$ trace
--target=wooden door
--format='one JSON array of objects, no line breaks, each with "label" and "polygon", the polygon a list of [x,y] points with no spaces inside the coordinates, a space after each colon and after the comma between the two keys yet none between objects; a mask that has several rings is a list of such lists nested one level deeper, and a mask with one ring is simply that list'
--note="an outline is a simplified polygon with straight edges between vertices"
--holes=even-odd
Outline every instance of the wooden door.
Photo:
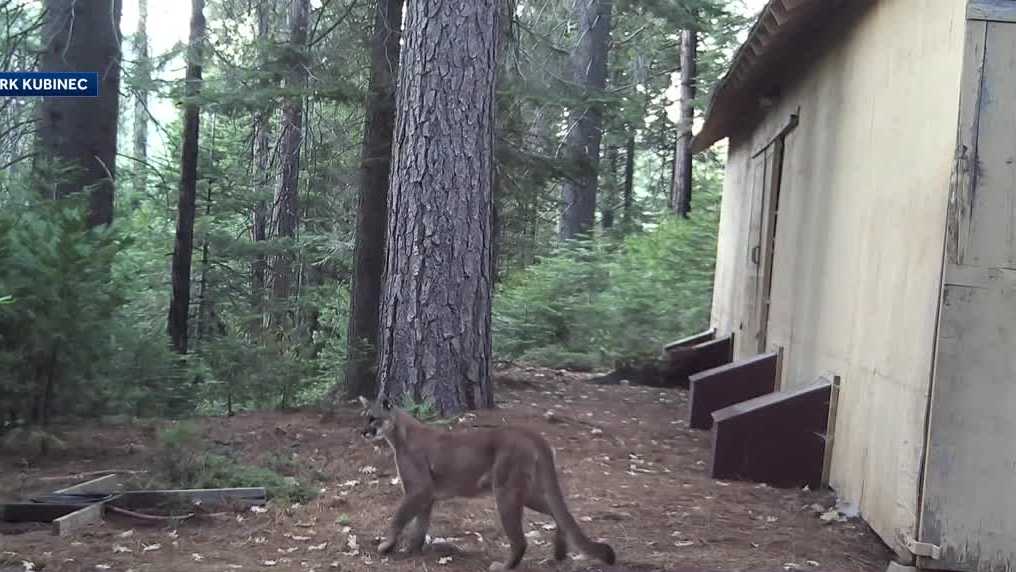
[{"label": "wooden door", "polygon": [[958,142],[949,213],[940,308],[918,538],[910,544],[921,568],[975,572],[1013,569],[1016,559],[1016,330],[1016,2],[973,1],[969,14]]},{"label": "wooden door", "polygon": [[755,355],[766,351],[769,310],[771,303],[772,274],[776,248],[776,228],[782,183],[784,153],[787,133],[797,125],[797,115],[793,115],[787,127],[783,130],[763,149],[753,157],[753,177],[751,193],[748,235],[747,267],[745,289],[745,320],[741,325],[742,334],[738,342],[741,355]]}]

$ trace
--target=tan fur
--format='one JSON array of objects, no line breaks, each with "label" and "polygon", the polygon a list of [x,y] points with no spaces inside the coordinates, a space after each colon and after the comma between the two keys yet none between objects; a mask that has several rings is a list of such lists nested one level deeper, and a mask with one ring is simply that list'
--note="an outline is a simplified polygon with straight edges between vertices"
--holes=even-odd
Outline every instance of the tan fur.
[{"label": "tan fur", "polygon": [[424,544],[433,504],[437,500],[455,497],[472,497],[490,493],[494,495],[502,526],[511,544],[510,555],[506,562],[491,564],[491,570],[511,570],[520,563],[526,548],[522,519],[524,507],[549,515],[557,522],[557,529],[554,544],[554,555],[557,560],[565,559],[569,545],[608,564],[614,564],[615,554],[609,545],[592,541],[583,533],[567,507],[559,485],[553,450],[538,433],[520,427],[504,427],[455,432],[440,430],[423,424],[404,411],[384,403],[372,406],[362,399],[368,420],[362,436],[373,441],[386,440],[395,453],[397,468],[405,494],[392,520],[388,535],[379,546],[380,553],[390,552],[395,546],[405,526],[414,520],[414,526],[409,538],[409,550],[419,550]]}]

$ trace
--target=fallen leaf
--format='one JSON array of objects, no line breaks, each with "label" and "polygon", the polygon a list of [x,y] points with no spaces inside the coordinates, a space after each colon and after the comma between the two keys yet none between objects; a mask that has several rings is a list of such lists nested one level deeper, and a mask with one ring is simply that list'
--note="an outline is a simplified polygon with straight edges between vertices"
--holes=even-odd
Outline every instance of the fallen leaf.
[{"label": "fallen leaf", "polygon": [[273,560],[266,560],[262,562],[263,565],[267,567],[273,567],[277,565],[279,561]]},{"label": "fallen leaf", "polygon": [[250,512],[255,513],[264,513],[268,512],[268,508],[261,506],[255,505],[250,507]]},{"label": "fallen leaf", "polygon": [[132,553],[133,551],[131,549],[121,545],[113,545],[112,549],[113,553]]},{"label": "fallen leaf", "polygon": [[327,547],[328,543],[324,542],[318,545],[312,545],[308,546],[308,551],[319,551],[323,550]]},{"label": "fallen leaf", "polygon": [[132,529],[123,532],[118,535],[119,537],[124,538],[128,538],[134,535],[135,531]]},{"label": "fallen leaf", "polygon": [[161,544],[156,543],[156,544],[147,545],[143,545],[143,553],[160,550],[161,548]]},{"label": "fallen leaf", "polygon": [[451,556],[446,556],[444,557],[443,557],[438,560],[438,564],[442,565],[446,565],[450,563],[453,560]]},{"label": "fallen leaf", "polygon": [[201,562],[204,558],[202,554],[196,553],[192,553],[192,559],[197,562]]}]

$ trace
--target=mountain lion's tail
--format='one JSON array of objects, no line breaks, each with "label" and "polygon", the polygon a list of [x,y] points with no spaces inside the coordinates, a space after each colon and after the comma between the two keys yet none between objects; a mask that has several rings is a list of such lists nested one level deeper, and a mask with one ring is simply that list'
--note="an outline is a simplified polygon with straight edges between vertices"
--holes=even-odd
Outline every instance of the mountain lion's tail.
[{"label": "mountain lion's tail", "polygon": [[546,501],[558,526],[564,533],[568,543],[591,558],[595,558],[609,565],[613,565],[616,559],[615,552],[608,544],[593,541],[586,536],[570,512],[565,502],[559,483],[551,451],[547,447],[544,463],[541,463],[543,475],[545,482],[543,488],[547,497]]}]

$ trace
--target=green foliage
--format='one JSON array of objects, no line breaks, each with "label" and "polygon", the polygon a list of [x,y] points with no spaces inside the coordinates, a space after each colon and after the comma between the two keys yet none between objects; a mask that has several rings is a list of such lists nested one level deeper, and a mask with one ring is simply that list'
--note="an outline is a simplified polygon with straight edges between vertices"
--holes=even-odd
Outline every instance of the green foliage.
[{"label": "green foliage", "polygon": [[44,455],[51,451],[66,449],[66,443],[54,433],[37,427],[16,427],[3,434],[0,440],[0,450],[23,456],[29,456]]},{"label": "green foliage", "polygon": [[415,401],[410,394],[404,394],[402,404],[399,406],[405,411],[417,419],[424,422],[432,422],[437,420],[441,417],[439,412],[430,401]]},{"label": "green foliage", "polygon": [[315,497],[315,491],[292,477],[283,476],[271,468],[244,464],[228,456],[209,452],[198,426],[189,422],[180,422],[160,431],[158,435],[158,449],[156,453],[156,478],[164,480],[162,485],[177,488],[205,488],[266,487],[269,498],[292,502],[305,502]]},{"label": "green foliage", "polygon": [[616,361],[648,356],[656,353],[661,344],[705,328],[709,319],[718,214],[718,194],[698,194],[695,213],[689,220],[666,219],[653,230],[619,239],[562,245],[553,255],[542,258],[539,263],[511,277],[499,291],[495,302],[494,325],[495,351],[499,357],[542,365],[583,370],[611,364]]},{"label": "green foliage", "polygon": [[19,412],[18,417],[44,422],[57,404],[64,410],[86,411],[96,404],[89,398],[101,397],[84,390],[85,384],[100,372],[99,365],[110,349],[110,317],[122,302],[117,286],[111,279],[109,268],[124,242],[113,229],[88,229],[83,210],[75,201],[60,201],[34,205],[31,209],[3,211],[0,215],[0,285],[17,303],[0,306],[0,369],[8,373],[0,378],[0,391],[11,408]]}]

